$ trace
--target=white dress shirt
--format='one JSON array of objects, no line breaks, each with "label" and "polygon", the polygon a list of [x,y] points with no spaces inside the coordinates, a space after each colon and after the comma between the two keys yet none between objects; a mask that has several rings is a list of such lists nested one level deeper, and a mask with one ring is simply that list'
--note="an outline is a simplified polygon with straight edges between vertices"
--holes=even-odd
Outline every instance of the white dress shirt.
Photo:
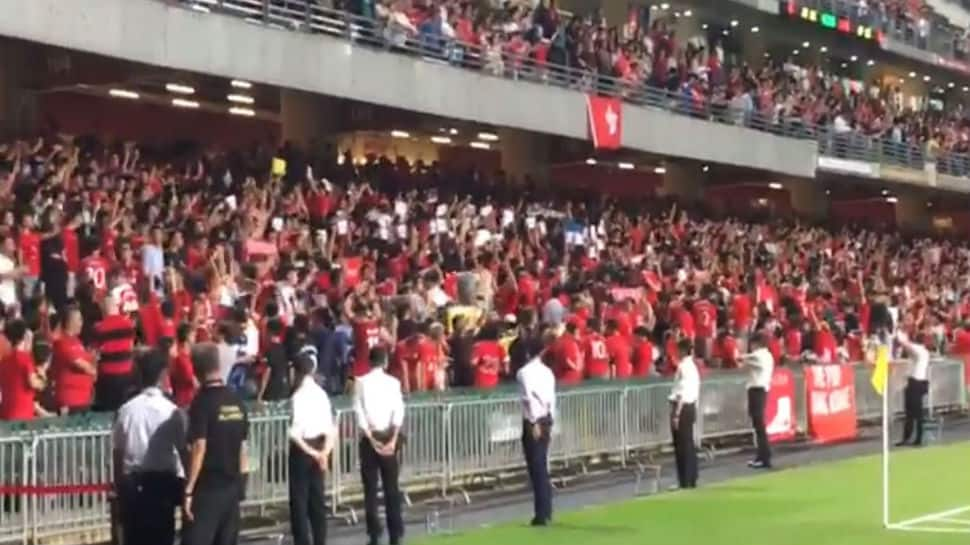
[{"label": "white dress shirt", "polygon": [[317,439],[334,434],[336,429],[330,401],[328,395],[316,382],[312,376],[305,376],[291,397],[292,419],[289,434],[290,439],[302,439],[306,440]]},{"label": "white dress shirt", "polygon": [[770,351],[766,348],[762,347],[744,356],[743,359],[744,364],[749,368],[749,378],[746,385],[747,388],[763,388],[767,393],[770,389],[774,366],[774,359]]},{"label": "white dress shirt", "polygon": [[524,419],[532,423],[547,417],[554,418],[556,407],[555,376],[549,367],[543,363],[540,357],[534,357],[516,373],[516,377],[519,387]]},{"label": "white dress shirt", "polygon": [[182,477],[184,474],[178,450],[186,444],[187,426],[184,414],[156,387],[149,387],[123,405],[118,412],[113,431],[113,447],[123,452],[123,474],[131,474],[137,472],[169,472]]},{"label": "white dress shirt", "polygon": [[693,356],[687,356],[679,362],[675,376],[675,380],[673,385],[669,399],[672,401],[680,401],[685,404],[693,404],[698,401],[700,392],[700,375]]},{"label": "white dress shirt", "polygon": [[902,343],[911,359],[909,371],[909,377],[915,380],[924,381],[928,380],[928,372],[930,360],[930,352],[924,345],[910,342],[903,341]]},{"label": "white dress shirt", "polygon": [[354,408],[358,425],[363,430],[385,432],[392,428],[400,428],[403,423],[405,410],[400,381],[387,373],[382,369],[376,368],[356,380],[354,399]]}]

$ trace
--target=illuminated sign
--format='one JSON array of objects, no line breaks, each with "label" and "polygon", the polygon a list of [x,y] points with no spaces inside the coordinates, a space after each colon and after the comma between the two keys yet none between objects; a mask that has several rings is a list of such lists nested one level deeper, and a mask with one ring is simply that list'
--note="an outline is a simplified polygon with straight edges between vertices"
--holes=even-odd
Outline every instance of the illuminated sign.
[{"label": "illuminated sign", "polygon": [[829,12],[806,5],[801,5],[809,2],[801,2],[794,0],[783,2],[783,10],[789,17],[803,20],[840,33],[854,35],[859,38],[867,40],[874,40],[882,45],[885,36],[882,31],[863,24],[859,24],[846,17],[840,17],[834,13]]}]

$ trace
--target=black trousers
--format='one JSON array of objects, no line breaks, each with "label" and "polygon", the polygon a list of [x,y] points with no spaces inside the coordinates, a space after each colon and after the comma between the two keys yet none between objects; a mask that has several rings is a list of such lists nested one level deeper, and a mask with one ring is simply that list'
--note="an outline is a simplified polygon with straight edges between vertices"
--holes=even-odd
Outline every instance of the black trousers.
[{"label": "black trousers", "polygon": [[404,529],[401,511],[401,497],[399,489],[399,461],[396,455],[388,456],[382,456],[375,451],[369,440],[362,438],[360,442],[360,457],[362,481],[364,489],[365,503],[365,514],[368,537],[373,541],[377,541],[383,532],[380,524],[377,499],[378,485],[378,475],[383,486],[386,520],[390,544],[397,544],[403,536]]},{"label": "black trousers", "polygon": [[[326,541],[326,519],[324,475],[317,461],[291,442],[288,455],[289,477],[289,502],[291,526],[294,545],[324,545]],[[325,439],[306,440],[315,449],[321,449]]]},{"label": "black trousers", "polygon": [[903,442],[908,442],[913,433],[915,428],[915,437],[913,442],[918,445],[922,443],[924,426],[923,415],[923,398],[928,394],[929,384],[928,380],[917,380],[913,378],[909,378],[904,391],[905,421],[904,420]]},{"label": "black trousers", "polygon": [[122,535],[123,545],[173,545],[175,538],[175,513],[182,501],[183,481],[173,473],[159,472],[145,472],[125,476],[118,487],[118,503]]},{"label": "black trousers", "polygon": [[[695,488],[698,480],[698,465],[694,432],[694,428],[696,420],[696,407],[694,403],[683,405],[675,426],[673,421],[675,413],[671,414],[672,423],[671,430],[674,445],[678,482],[680,488]],[[671,410],[675,410],[675,405]]]},{"label": "black trousers", "polygon": [[541,433],[538,439],[533,435],[532,424],[526,420],[523,420],[523,426],[522,443],[534,500],[534,520],[540,522],[549,522],[552,517],[552,488],[548,471],[548,452],[550,443],[552,423],[552,419],[546,418],[539,421]]},{"label": "black trousers", "polygon": [[771,452],[766,430],[765,412],[767,397],[766,389],[761,387],[752,387],[747,389],[748,401],[748,408],[755,434],[757,452],[755,460],[760,462],[767,466],[771,466]]},{"label": "black trousers", "polygon": [[99,374],[95,384],[95,391],[94,410],[101,412],[116,412],[131,396],[135,388],[133,376],[126,374]]},{"label": "black trousers", "polygon": [[240,502],[242,498],[242,480],[235,482],[209,482],[201,481],[195,486],[192,508],[194,519],[183,527],[182,545],[237,545],[240,527]]}]

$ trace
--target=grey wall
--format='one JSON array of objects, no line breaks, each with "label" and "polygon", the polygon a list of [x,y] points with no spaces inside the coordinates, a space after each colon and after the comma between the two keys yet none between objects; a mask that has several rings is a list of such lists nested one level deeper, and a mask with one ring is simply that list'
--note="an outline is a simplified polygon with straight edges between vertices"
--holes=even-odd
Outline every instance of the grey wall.
[{"label": "grey wall", "polygon": [[[329,37],[269,29],[229,16],[199,13],[153,0],[3,0],[0,4],[0,34],[150,64],[238,78],[375,103],[387,104],[408,110],[581,139],[588,138],[584,95],[575,91],[501,79],[414,58],[390,54]],[[662,154],[753,167],[805,177],[815,176],[816,152],[812,142],[795,141],[737,127],[723,126],[628,105],[624,107],[624,146]]]}]

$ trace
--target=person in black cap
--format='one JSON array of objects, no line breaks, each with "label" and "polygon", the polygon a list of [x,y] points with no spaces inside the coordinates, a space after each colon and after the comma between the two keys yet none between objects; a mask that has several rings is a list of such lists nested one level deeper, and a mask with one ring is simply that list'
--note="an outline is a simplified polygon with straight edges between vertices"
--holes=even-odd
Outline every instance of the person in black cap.
[{"label": "person in black cap", "polygon": [[399,461],[397,457],[401,441],[401,431],[405,410],[400,381],[386,372],[388,353],[384,347],[375,347],[369,353],[372,370],[355,380],[354,407],[358,425],[361,431],[360,450],[361,473],[364,490],[367,531],[371,545],[376,545],[382,533],[380,525],[377,501],[377,483],[379,474],[384,492],[386,516],[390,545],[400,544],[404,531],[401,512],[401,501],[398,482],[399,474]]}]

